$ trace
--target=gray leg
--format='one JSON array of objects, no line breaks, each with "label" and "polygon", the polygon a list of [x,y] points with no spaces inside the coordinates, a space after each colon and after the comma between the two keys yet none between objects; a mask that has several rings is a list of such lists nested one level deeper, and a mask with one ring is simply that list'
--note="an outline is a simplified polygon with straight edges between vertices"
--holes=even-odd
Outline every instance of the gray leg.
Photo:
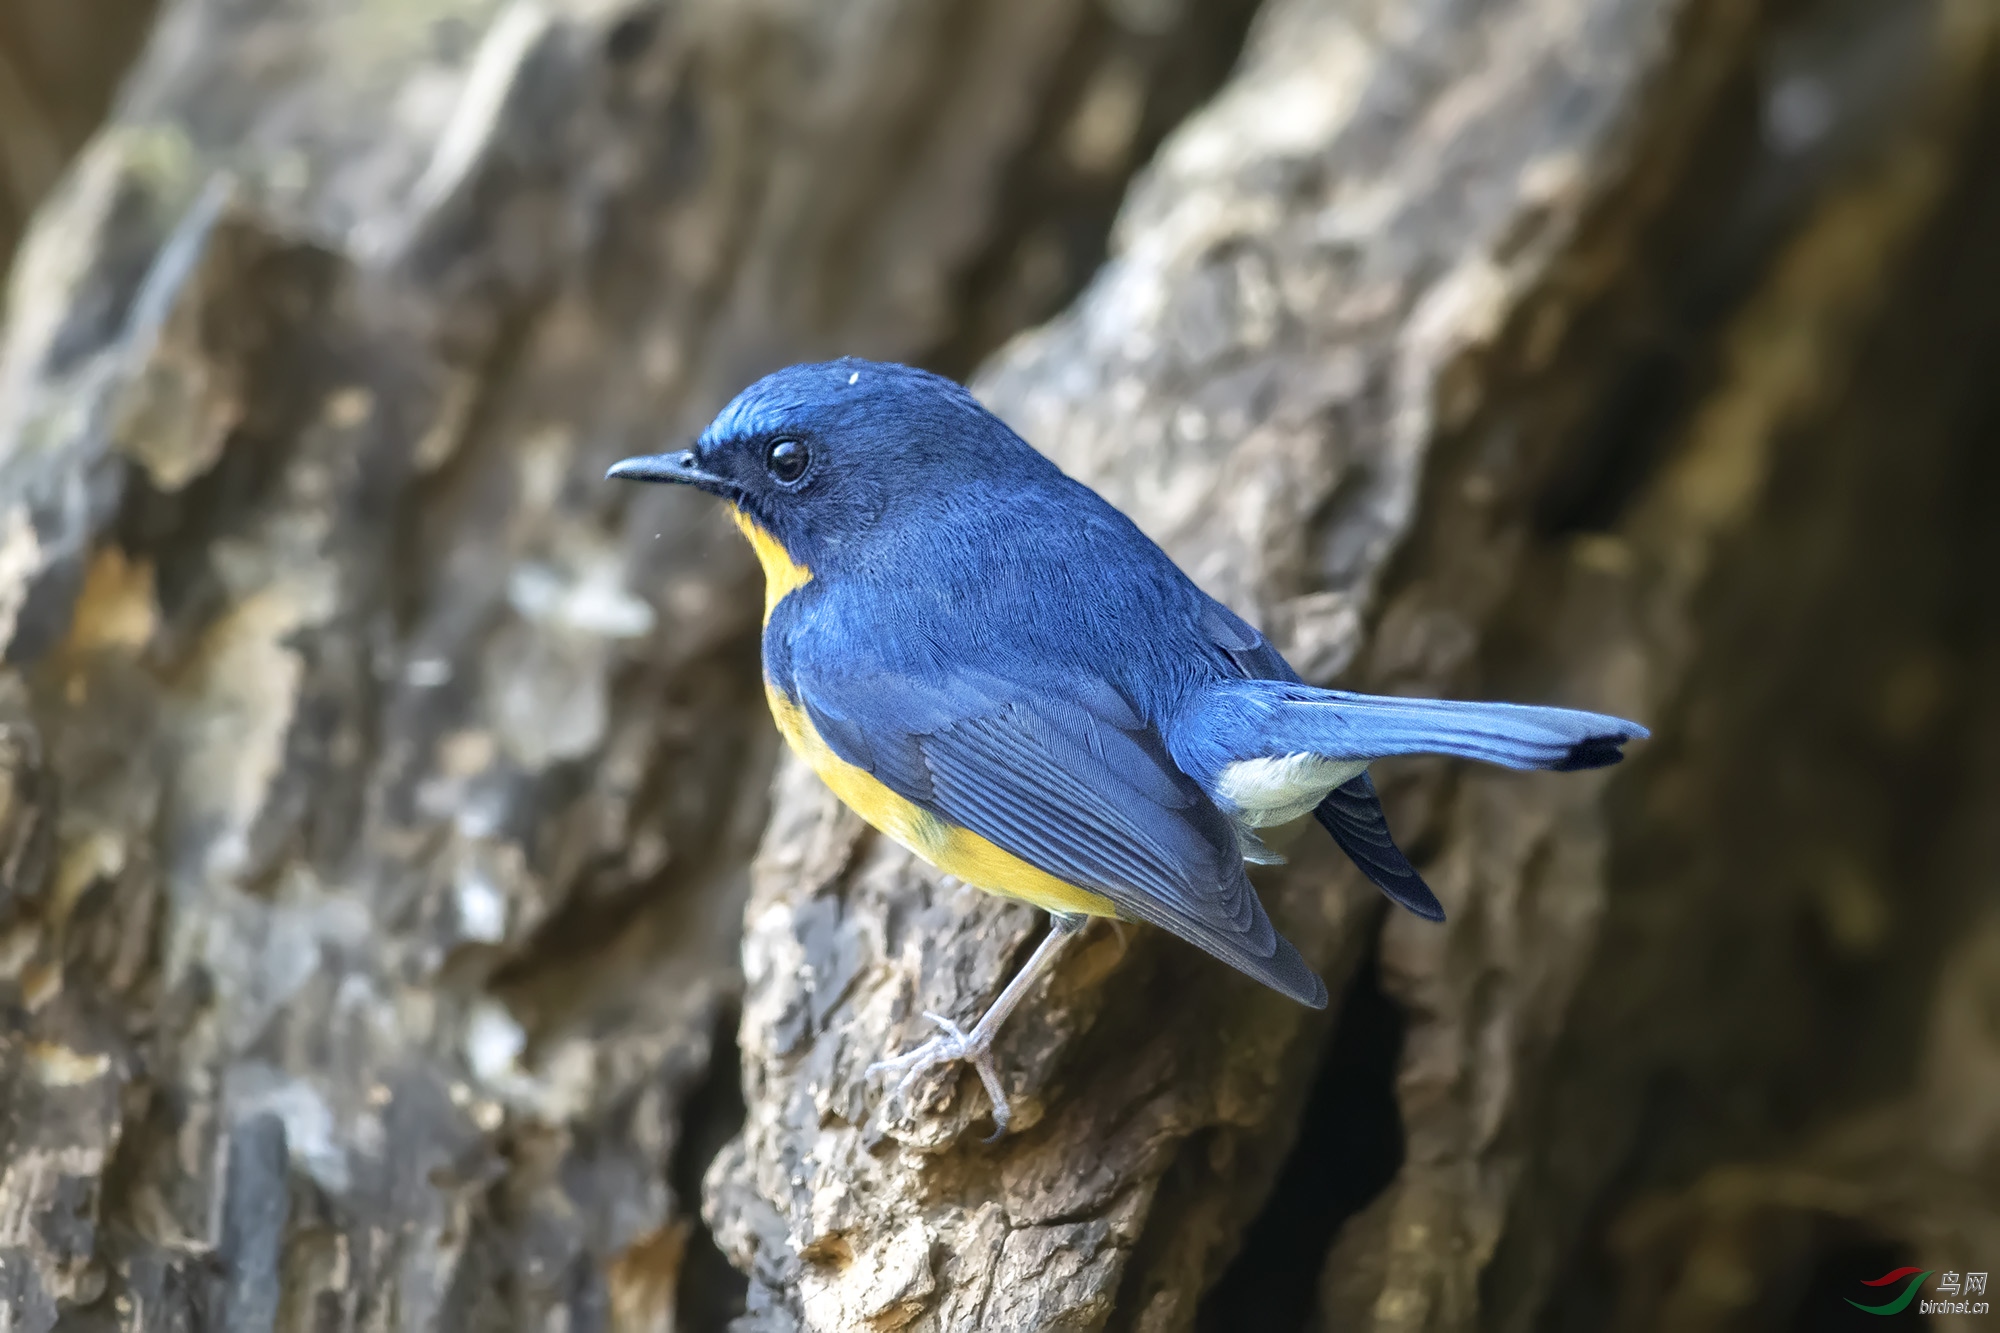
[{"label": "gray leg", "polygon": [[969,1032],[962,1029],[950,1019],[928,1011],[924,1014],[943,1031],[909,1053],[870,1065],[865,1074],[871,1076],[879,1072],[902,1074],[890,1100],[900,1099],[916,1079],[938,1065],[958,1061],[971,1063],[989,1094],[996,1131],[986,1142],[993,1142],[1006,1134],[1012,1115],[991,1054],[992,1041],[1003,1023],[1089,918],[1081,914],[1052,914],[1052,928],[1025,964]]}]

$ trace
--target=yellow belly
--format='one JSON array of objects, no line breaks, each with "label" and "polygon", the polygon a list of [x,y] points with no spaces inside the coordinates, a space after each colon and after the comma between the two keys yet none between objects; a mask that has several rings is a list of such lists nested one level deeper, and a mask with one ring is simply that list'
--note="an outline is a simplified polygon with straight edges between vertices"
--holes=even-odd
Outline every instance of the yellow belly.
[{"label": "yellow belly", "polygon": [[[1117,912],[1108,898],[1058,879],[1016,857],[969,830],[955,826],[903,798],[863,770],[840,759],[816,732],[805,712],[767,682],[766,691],[774,719],[790,747],[806,761],[839,798],[876,829],[936,867],[980,889],[1019,899],[1051,911],[1113,917]],[[737,507],[730,514],[753,547],[766,576],[765,622],[786,595],[812,581],[812,572],[793,559],[781,542]]]},{"label": "yellow belly", "polygon": [[786,741],[842,800],[873,827],[939,869],[980,889],[1025,901],[1049,911],[1113,917],[1117,911],[1108,898],[1059,879],[1031,865],[971,831],[952,824],[898,795],[864,770],[840,759],[820,737],[806,713],[767,682],[766,690],[773,716]]}]

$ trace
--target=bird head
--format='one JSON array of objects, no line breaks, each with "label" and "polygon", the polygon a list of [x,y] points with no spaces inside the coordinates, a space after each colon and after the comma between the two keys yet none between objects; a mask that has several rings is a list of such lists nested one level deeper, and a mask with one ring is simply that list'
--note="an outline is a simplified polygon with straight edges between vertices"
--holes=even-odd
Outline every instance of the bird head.
[{"label": "bird head", "polygon": [[866,551],[872,535],[945,511],[975,485],[991,489],[1056,475],[1055,468],[978,403],[966,389],[948,379],[903,365],[845,358],[830,362],[795,365],[763,377],[729,403],[688,450],[627,458],[610,468],[608,478],[687,484],[730,501],[742,519],[776,540],[795,564],[811,569]]}]

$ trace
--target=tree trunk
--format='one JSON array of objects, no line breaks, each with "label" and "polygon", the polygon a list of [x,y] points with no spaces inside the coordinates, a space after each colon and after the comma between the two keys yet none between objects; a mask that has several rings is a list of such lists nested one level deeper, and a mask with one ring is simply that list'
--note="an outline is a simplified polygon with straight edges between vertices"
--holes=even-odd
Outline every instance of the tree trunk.
[{"label": "tree trunk", "polygon": [[151,0],[16,0],[0,10],[0,256],[10,256],[35,204],[55,183],[68,159],[102,120],[118,81],[143,38],[155,7]]},{"label": "tree trunk", "polygon": [[[1891,1266],[1974,1267],[2000,1251],[2000,849],[1984,819],[2000,796],[2000,606],[1990,589],[2000,265],[1992,4],[1613,0],[1173,0],[844,0],[837,4],[611,0],[168,0],[113,117],[42,209],[17,258],[0,364],[0,1304],[0,1329],[813,1329],[1760,1329],[1800,1322]],[[771,735],[756,674],[756,566],[708,499],[599,481],[610,460],[686,438],[742,383],[786,361],[850,351],[972,373],[980,396],[1067,470],[1101,490],[1319,683],[1602,707],[1655,727],[1633,764],[1601,774],[1517,775],[1420,760],[1380,766],[1392,822],[1448,908],[1442,927],[1393,912],[1322,837],[1301,834],[1259,891],[1337,998],[1314,1015],[1151,929],[1094,926],[1001,1036],[1017,1131],[989,1146],[986,1094],[956,1070],[893,1105],[865,1067],[990,1001],[1044,928],[1038,913],[955,886],[864,828]]]}]

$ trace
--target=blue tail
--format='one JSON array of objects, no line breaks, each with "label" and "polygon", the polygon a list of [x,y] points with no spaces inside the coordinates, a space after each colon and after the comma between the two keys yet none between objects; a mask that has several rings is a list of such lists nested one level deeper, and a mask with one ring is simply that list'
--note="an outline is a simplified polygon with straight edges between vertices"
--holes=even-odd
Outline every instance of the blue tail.
[{"label": "blue tail", "polygon": [[1393,900],[1419,916],[1436,921],[1444,920],[1445,909],[1390,836],[1385,816],[1371,779],[1365,771],[1329,793],[1315,810],[1314,816],[1361,871]]},{"label": "blue tail", "polygon": [[[1307,800],[1320,823],[1363,872],[1390,897],[1419,916],[1441,921],[1445,910],[1392,839],[1372,782],[1362,765],[1392,755],[1427,753],[1464,757],[1517,769],[1577,770],[1617,763],[1625,742],[1649,736],[1645,728],[1613,716],[1553,707],[1374,696],[1311,688],[1294,680],[1230,680],[1210,688],[1173,728],[1168,743],[1176,763],[1237,819],[1254,825],[1280,821]],[[1289,761],[1312,755],[1328,763],[1248,763],[1244,761]]]},{"label": "blue tail", "polygon": [[1272,680],[1233,680],[1214,685],[1202,699],[1187,741],[1190,754],[1175,753],[1186,771],[1198,775],[1219,773],[1224,765],[1242,759],[1309,753],[1336,760],[1367,761],[1401,754],[1441,754],[1477,760],[1515,769],[1573,770],[1595,768],[1620,761],[1624,742],[1648,737],[1646,728],[1613,716],[1563,708],[1517,704],[1361,695]]}]

